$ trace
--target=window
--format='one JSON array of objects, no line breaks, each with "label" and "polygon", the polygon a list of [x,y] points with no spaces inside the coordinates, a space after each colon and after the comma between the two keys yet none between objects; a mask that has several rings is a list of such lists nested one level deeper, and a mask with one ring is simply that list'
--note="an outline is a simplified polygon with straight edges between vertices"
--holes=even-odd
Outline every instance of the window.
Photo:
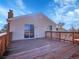
[{"label": "window", "polygon": [[52,31],[52,25],[49,26],[49,31]]}]

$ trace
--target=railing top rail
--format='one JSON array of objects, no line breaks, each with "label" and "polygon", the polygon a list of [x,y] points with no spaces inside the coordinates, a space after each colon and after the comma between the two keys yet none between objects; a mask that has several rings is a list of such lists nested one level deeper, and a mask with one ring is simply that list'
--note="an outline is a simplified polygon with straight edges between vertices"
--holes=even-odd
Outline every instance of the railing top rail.
[{"label": "railing top rail", "polygon": [[5,33],[1,33],[0,36],[0,37],[7,34],[6,31]]},{"label": "railing top rail", "polygon": [[45,31],[48,32],[59,33],[79,33],[79,32],[75,32],[63,31]]}]

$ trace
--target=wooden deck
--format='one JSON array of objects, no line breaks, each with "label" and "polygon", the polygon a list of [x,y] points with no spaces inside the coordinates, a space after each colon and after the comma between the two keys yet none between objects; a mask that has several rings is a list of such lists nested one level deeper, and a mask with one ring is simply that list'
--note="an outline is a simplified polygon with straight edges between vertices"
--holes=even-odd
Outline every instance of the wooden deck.
[{"label": "wooden deck", "polygon": [[[79,51],[79,46],[71,43],[70,42],[66,42],[57,40],[50,39],[52,40],[44,39],[33,39],[31,40],[24,40],[12,41],[8,48],[7,49],[8,52],[6,52],[8,53],[3,56],[4,59],[72,59],[73,55],[77,52]],[[78,57],[79,57],[79,56],[76,57],[74,57],[74,59],[77,58],[79,59]]]}]

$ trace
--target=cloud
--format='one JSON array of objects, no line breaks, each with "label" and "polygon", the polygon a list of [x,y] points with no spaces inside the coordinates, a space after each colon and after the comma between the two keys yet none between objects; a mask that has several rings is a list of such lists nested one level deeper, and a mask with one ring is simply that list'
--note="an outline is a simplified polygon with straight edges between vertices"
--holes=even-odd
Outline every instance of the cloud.
[{"label": "cloud", "polygon": [[66,5],[73,4],[77,2],[77,0],[54,0],[54,2],[60,4],[62,6]]},{"label": "cloud", "polygon": [[14,0],[15,4],[14,8],[13,6],[14,16],[24,15],[27,14],[31,14],[33,12],[31,11],[26,9],[26,7],[23,1],[24,0]]},{"label": "cloud", "polygon": [[27,10],[24,12],[18,9],[13,9],[14,17],[27,14],[32,14],[32,11]]},{"label": "cloud", "polygon": [[74,12],[77,17],[79,17],[79,8],[77,9],[75,9]]},{"label": "cloud", "polygon": [[[78,7],[76,4],[77,0],[53,0],[55,1],[51,0],[49,3],[49,9],[50,7],[53,11],[54,9],[54,13],[55,12],[62,14],[68,11],[69,11],[69,8],[71,10]],[[51,11],[51,10],[50,9],[50,11]]]},{"label": "cloud", "polygon": [[0,16],[7,17],[7,13],[8,9],[4,8],[5,7],[0,6]]},{"label": "cloud", "polygon": [[16,6],[20,8],[21,9],[25,9],[25,7],[23,1],[24,0],[16,0],[15,3],[16,1]]},{"label": "cloud", "polygon": [[74,10],[76,11],[74,12],[78,12],[79,14],[79,8]]},{"label": "cloud", "polygon": [[9,2],[11,6],[12,11],[13,9],[14,15],[15,16],[17,16],[26,14],[26,8],[23,2],[23,0],[13,0],[13,3],[12,1],[10,2]]},{"label": "cloud", "polygon": [[69,17],[74,17],[75,14],[73,13],[75,12],[69,11],[66,15]]},{"label": "cloud", "polygon": [[69,17],[71,17],[77,19],[79,18],[79,8],[75,9],[73,11],[69,11],[69,12],[65,14]]},{"label": "cloud", "polygon": [[7,15],[8,9],[7,9],[2,6],[0,6],[0,25],[6,24],[7,23],[6,18],[7,20]]},{"label": "cloud", "polygon": [[[76,3],[77,3],[77,0],[51,0],[50,3],[48,4],[49,5],[49,10],[48,10],[52,20],[53,19],[54,21],[58,23],[58,22],[64,22],[66,26],[68,26],[68,24],[76,24],[77,23],[77,25],[79,25],[78,21],[79,22],[79,6]],[[69,25],[69,26],[71,26]],[[52,4],[53,4],[53,5]]]}]

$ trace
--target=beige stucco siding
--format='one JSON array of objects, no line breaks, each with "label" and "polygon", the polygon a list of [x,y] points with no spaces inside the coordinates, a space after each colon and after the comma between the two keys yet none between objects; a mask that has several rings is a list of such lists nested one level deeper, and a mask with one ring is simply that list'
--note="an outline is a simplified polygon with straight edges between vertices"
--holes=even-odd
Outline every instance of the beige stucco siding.
[{"label": "beige stucco siding", "polygon": [[36,15],[32,15],[22,16],[13,18],[12,17],[13,21],[11,21],[10,31],[13,32],[13,40],[17,40],[20,39],[18,40],[24,39],[24,25],[27,24],[33,24],[34,26],[34,33],[35,37],[33,38],[38,38],[45,37],[45,31],[48,31],[49,30],[49,26],[52,25],[53,26],[53,30],[57,29],[55,28],[56,26],[56,24],[51,21],[46,17],[44,15],[38,14]]}]

